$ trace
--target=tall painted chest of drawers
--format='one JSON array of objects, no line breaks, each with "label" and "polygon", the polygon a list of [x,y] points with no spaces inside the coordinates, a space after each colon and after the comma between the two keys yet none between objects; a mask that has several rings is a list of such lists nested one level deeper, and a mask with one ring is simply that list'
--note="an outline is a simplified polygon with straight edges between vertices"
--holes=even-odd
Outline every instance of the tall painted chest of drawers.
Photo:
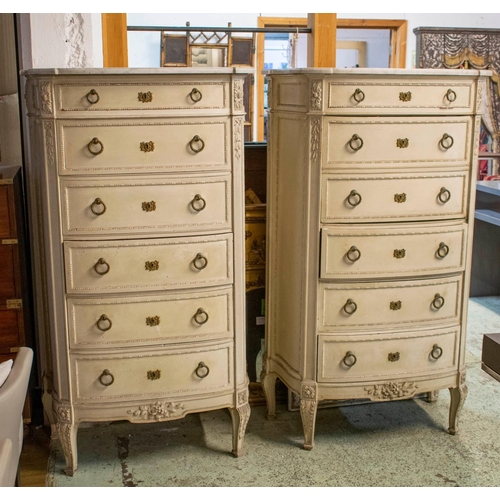
[{"label": "tall painted chest of drawers", "polygon": [[46,307],[39,307],[39,314],[47,313],[40,323],[48,346],[45,372],[49,372],[53,425],[65,454],[68,476],[77,469],[77,432],[80,422],[123,420],[140,423],[178,419],[190,413],[229,407],[232,418],[234,455],[241,455],[245,429],[250,414],[245,356],[245,318],[243,124],[243,70],[225,68],[212,70],[107,70],[32,70],[27,72],[26,100],[30,117],[31,162],[29,172],[31,219],[36,240],[37,288],[46,291]]},{"label": "tall painted chest of drawers", "polygon": [[455,434],[458,415],[467,393],[465,378],[465,345],[478,143],[485,73],[477,71],[299,69],[269,72],[270,102],[268,149],[266,345],[263,374],[269,417],[275,416],[275,384],[277,376],[299,397],[306,449],[312,449],[318,401],[361,399],[379,401],[404,399],[449,388],[451,394],[449,432]]}]

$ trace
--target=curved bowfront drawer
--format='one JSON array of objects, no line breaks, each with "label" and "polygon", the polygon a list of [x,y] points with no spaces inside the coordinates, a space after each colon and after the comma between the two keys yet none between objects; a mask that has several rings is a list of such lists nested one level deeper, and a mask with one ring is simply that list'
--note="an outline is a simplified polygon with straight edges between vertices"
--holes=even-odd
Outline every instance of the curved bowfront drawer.
[{"label": "curved bowfront drawer", "polygon": [[198,287],[228,284],[232,282],[232,233],[213,236],[182,238],[165,238],[137,240],[88,242],[82,241],[68,241],[64,243],[66,282],[66,292],[79,294],[148,291]]},{"label": "curved bowfront drawer", "polygon": [[321,261],[320,278],[345,280],[386,278],[418,276],[429,276],[439,273],[451,273],[462,271],[465,265],[467,234],[467,223],[443,223],[441,224],[415,225],[388,225],[323,228],[321,234]]},{"label": "curved bowfront drawer", "polygon": [[199,110],[224,111],[229,112],[229,82],[218,82],[201,81],[197,78],[191,82],[187,79],[167,82],[155,83],[150,80],[145,84],[133,83],[102,83],[98,82],[86,84],[62,84],[55,87],[58,98],[58,110],[62,112],[87,111],[93,114],[112,111],[142,111],[167,110],[199,113]]},{"label": "curved bowfront drawer", "polygon": [[346,169],[359,168],[370,169],[410,167],[421,168],[455,166],[467,166],[470,161],[471,148],[472,120],[471,116],[457,117],[416,117],[410,118],[386,117],[340,118],[328,117],[324,119],[325,155],[322,169]]},{"label": "curved bowfront drawer", "polygon": [[318,382],[351,382],[377,380],[384,381],[393,378],[408,378],[436,374],[456,369],[458,361],[459,337],[459,327],[422,332],[417,335],[408,336],[404,333],[388,335],[379,335],[355,339],[342,337],[320,335],[318,339]]},{"label": "curved bowfront drawer", "polygon": [[211,338],[232,338],[233,333],[232,320],[232,286],[208,291],[197,291],[189,293],[169,293],[151,296],[140,296],[88,298],[67,298],[70,346],[74,348],[103,348],[165,343],[181,343],[207,340]]},{"label": "curved bowfront drawer", "polygon": [[199,233],[214,230],[226,230],[231,228],[231,179],[229,174],[195,177],[188,174],[182,177],[152,177],[132,178],[128,177],[114,178],[91,178],[85,177],[81,179],[63,178],[61,182],[63,235],[135,234],[144,232],[179,233]]},{"label": "curved bowfront drawer", "polygon": [[356,175],[322,174],[322,223],[351,222],[361,222],[435,220],[459,218],[466,218],[469,172],[463,171],[450,174],[439,173],[431,174],[392,174]]},{"label": "curved bowfront drawer", "polygon": [[471,113],[474,107],[474,94],[475,88],[473,82],[433,81],[404,82],[400,80],[377,82],[376,80],[368,81],[359,80],[355,83],[343,81],[326,81],[328,98],[327,112],[342,111],[348,113],[358,112],[373,113],[381,110],[384,114],[435,113],[458,112]]},{"label": "curved bowfront drawer", "polygon": [[98,402],[125,398],[132,399],[146,399],[159,397],[210,393],[233,389],[233,349],[232,344],[214,346],[168,350],[162,349],[135,351],[129,350],[125,353],[113,354],[72,355],[70,359],[75,399]]},{"label": "curved bowfront drawer", "polygon": [[142,173],[159,171],[166,172],[184,171],[231,170],[230,141],[230,120],[223,117],[213,117],[194,120],[158,119],[141,120],[133,119],[128,120],[80,121],[62,120],[58,122],[58,134],[60,145],[59,173],[63,174]]},{"label": "curved bowfront drawer", "polygon": [[428,280],[349,284],[319,283],[318,296],[319,317],[318,330],[324,332],[340,332],[348,330],[361,333],[375,329],[421,328],[431,324],[459,324],[461,310],[462,274],[453,277]]}]

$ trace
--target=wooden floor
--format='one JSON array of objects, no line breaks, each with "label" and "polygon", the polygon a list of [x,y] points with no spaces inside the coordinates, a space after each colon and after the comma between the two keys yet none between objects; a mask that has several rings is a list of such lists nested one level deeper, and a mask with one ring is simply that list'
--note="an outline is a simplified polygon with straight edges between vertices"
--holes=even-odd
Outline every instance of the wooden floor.
[{"label": "wooden floor", "polygon": [[25,430],[23,448],[20,459],[20,470],[19,487],[46,487],[46,480],[50,446],[50,430],[43,427],[28,426]]}]

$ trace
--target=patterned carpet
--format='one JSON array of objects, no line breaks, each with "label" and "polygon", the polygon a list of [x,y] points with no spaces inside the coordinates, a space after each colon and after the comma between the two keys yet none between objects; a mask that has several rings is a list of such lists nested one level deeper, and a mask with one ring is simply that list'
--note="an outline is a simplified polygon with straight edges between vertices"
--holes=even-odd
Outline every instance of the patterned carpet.
[{"label": "patterned carpet", "polygon": [[334,408],[325,408],[318,411],[314,449],[309,452],[302,449],[302,428],[299,412],[292,412],[279,405],[276,420],[267,421],[265,407],[253,407],[245,439],[246,455],[236,460],[231,454],[231,418],[226,410],[190,415],[179,421],[139,425],[123,422],[82,426],[78,434],[79,468],[73,477],[63,475],[64,461],[57,442],[53,442],[47,484],[56,487],[76,487],[89,486],[114,487],[159,486],[163,487],[304,486],[387,486],[439,487],[444,486],[500,486],[500,384],[480,369],[482,334],[500,331],[500,297],[470,299],[467,348],[467,381],[469,393],[461,415],[458,435],[452,436],[447,433],[449,394],[447,390],[440,391],[437,402],[428,403],[420,399]]}]

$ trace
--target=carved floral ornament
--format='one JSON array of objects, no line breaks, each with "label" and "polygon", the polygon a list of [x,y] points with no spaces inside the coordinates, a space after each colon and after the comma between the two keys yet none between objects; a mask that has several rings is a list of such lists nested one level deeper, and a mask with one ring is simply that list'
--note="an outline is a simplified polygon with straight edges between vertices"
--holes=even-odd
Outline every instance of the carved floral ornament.
[{"label": "carved floral ornament", "polygon": [[322,108],[322,80],[316,80],[311,82],[311,109],[318,110]]},{"label": "carved floral ornament", "polygon": [[181,411],[186,407],[180,403],[164,402],[166,403],[157,402],[150,405],[142,405],[136,410],[128,410],[127,414],[128,413],[137,418],[145,420],[156,420],[158,421],[163,419],[168,418],[175,413]]},{"label": "carved floral ornament", "polygon": [[377,384],[369,388],[364,388],[372,399],[378,399],[387,400],[398,399],[412,396],[419,387],[413,382],[390,382],[383,384]]}]

